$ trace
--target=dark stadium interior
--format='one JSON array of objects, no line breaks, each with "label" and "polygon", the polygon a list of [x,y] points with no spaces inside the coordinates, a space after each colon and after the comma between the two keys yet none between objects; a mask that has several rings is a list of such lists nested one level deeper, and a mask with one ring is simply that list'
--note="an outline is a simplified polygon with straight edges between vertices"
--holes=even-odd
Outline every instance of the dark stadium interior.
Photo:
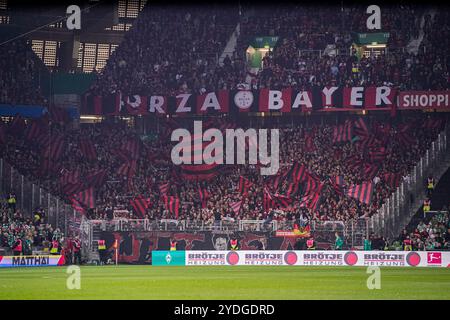
[{"label": "dark stadium interior", "polygon": [[[15,5],[12,0],[0,1],[0,256],[12,254],[21,238],[23,255],[51,251],[56,240],[59,251],[72,252],[74,238],[81,238],[86,262],[97,248],[91,240],[105,239],[108,251],[121,238],[121,262],[146,263],[147,248],[169,250],[171,239],[177,239],[180,249],[229,250],[232,237],[237,237],[244,249],[298,250],[306,248],[306,238],[315,237],[319,249],[335,249],[335,231],[343,235],[345,249],[364,248],[370,237],[372,250],[427,250],[448,250],[450,241],[449,197],[450,185],[448,177],[450,134],[448,94],[450,78],[450,8],[411,3],[381,5],[381,30],[367,30],[367,5],[339,3],[329,5],[282,3],[276,6],[248,4],[185,4],[159,5],[145,0],[81,1],[81,30],[69,30],[66,26],[66,3],[38,8]],[[280,129],[280,169],[275,176],[260,175],[260,164],[230,165],[174,165],[171,159],[171,132],[179,127],[193,131],[193,120],[201,120],[205,128]],[[262,93],[271,90],[292,94],[292,105],[297,94],[307,91],[314,106],[283,111],[264,110]],[[229,112],[190,112],[178,115],[179,95],[189,95],[188,106],[200,111],[199,101],[212,92],[229,102]],[[409,108],[396,105],[397,95],[412,93],[447,95],[446,105]],[[365,88],[365,103],[369,105],[369,88],[387,88],[395,98],[392,103],[378,102],[370,108],[352,106],[353,88]],[[259,96],[246,113],[239,110],[233,97],[242,90]],[[165,97],[166,115],[147,111],[152,97]],[[91,220],[93,239],[85,240],[79,227]],[[329,104],[320,89],[339,87]],[[277,235],[277,231],[297,232],[299,241]],[[223,233],[226,241],[223,248],[217,234]],[[431,201],[430,214],[423,211]],[[204,234],[201,241],[191,234]]]}]

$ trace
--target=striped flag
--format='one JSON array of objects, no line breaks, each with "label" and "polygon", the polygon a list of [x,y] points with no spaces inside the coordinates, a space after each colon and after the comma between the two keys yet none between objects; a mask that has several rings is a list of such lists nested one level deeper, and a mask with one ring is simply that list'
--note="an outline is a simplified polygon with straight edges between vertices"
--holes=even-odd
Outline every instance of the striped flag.
[{"label": "striped flag", "polygon": [[178,220],[180,205],[180,201],[178,197],[173,196],[169,196],[165,195],[164,197],[163,195],[163,199],[166,209],[173,214],[175,214],[175,215]]},{"label": "striped flag", "polygon": [[354,198],[361,202],[361,203],[370,204],[372,200],[373,191],[374,189],[374,183],[372,182],[365,182],[359,185],[353,185],[348,188],[347,192],[347,196]]},{"label": "striped flag", "polygon": [[298,162],[294,162],[291,168],[287,174],[287,176],[295,182],[304,182],[306,179],[309,173],[305,166],[304,165],[300,165]]},{"label": "striped flag", "polygon": [[345,186],[344,177],[342,176],[335,176],[329,178],[330,184],[333,189],[337,193],[342,195],[344,191],[344,184]]},{"label": "striped flag", "polygon": [[84,178],[85,184],[88,188],[89,187],[97,188],[102,187],[106,179],[107,170],[96,170],[96,171],[86,174],[88,175]]},{"label": "striped flag", "polygon": [[33,141],[39,137],[39,136],[43,131],[41,122],[38,120],[32,120],[28,125],[25,134],[25,139],[31,141]]},{"label": "striped flag", "polygon": [[[203,156],[204,150],[213,142],[202,142],[202,135],[194,135],[193,133],[191,140],[192,140],[190,146],[192,151],[191,164],[181,164],[181,175],[184,179],[189,180],[206,181],[210,180],[214,178],[220,173],[219,169],[223,166],[214,162],[209,164],[206,164],[211,161],[216,157],[223,158],[223,154],[216,154],[216,149],[212,153],[205,154],[205,159]],[[195,162],[203,162],[200,164],[195,164]],[[211,155],[211,158],[207,157]]]},{"label": "striped flag", "polygon": [[242,176],[240,176],[238,187],[238,192],[244,195],[245,197],[248,193],[249,188],[253,185],[253,183],[249,181],[249,180]]},{"label": "striped flag", "polygon": [[388,153],[385,147],[374,147],[369,149],[369,157],[371,162],[373,163],[377,162],[381,162],[384,160]]},{"label": "striped flag", "polygon": [[232,202],[231,201],[230,206],[236,215],[238,215],[240,211],[242,203],[242,199],[241,201],[236,202]]},{"label": "striped flag", "polygon": [[72,198],[74,199],[85,208],[89,209],[94,208],[95,208],[95,199],[94,190],[93,188],[89,188],[76,194],[74,194]]},{"label": "striped flag", "polygon": [[147,210],[151,203],[150,198],[145,198],[142,196],[140,196],[130,200],[130,203],[134,210],[134,212],[142,218],[144,218],[146,210]]},{"label": "striped flag", "polygon": [[274,201],[270,192],[268,188],[266,187],[264,187],[263,194],[263,207],[265,212],[267,212],[272,208],[275,206],[275,201]]},{"label": "striped flag", "polygon": [[132,160],[124,163],[118,168],[117,173],[118,174],[123,176],[132,177],[135,175],[137,167],[137,162],[136,160]]},{"label": "striped flag", "polygon": [[377,174],[379,170],[379,166],[378,165],[370,164],[367,163],[363,165],[363,175],[366,180],[372,180]]},{"label": "striped flag", "polygon": [[85,139],[81,139],[78,144],[80,149],[80,150],[86,159],[91,160],[97,160],[97,153],[93,142],[89,140]]},{"label": "striped flag", "polygon": [[292,182],[288,184],[287,193],[286,192],[287,197],[291,198],[295,196],[297,193],[299,189],[299,183],[297,182]]},{"label": "striped flag", "polygon": [[122,146],[121,150],[126,152],[128,156],[129,159],[137,159],[139,158],[140,146],[140,140],[137,139],[139,138],[130,138],[132,139],[128,139]]},{"label": "striped flag", "polygon": [[369,130],[367,125],[364,120],[360,116],[356,121],[355,119],[353,130],[355,135],[362,136],[368,136],[369,134]]},{"label": "striped flag", "polygon": [[341,124],[333,127],[333,143],[338,143],[350,141],[352,140],[352,125],[350,121],[347,121],[343,124]]},{"label": "striped flag", "polygon": [[199,197],[202,203],[202,208],[206,208],[207,204],[207,200],[209,197],[209,193],[206,189],[202,189],[200,186],[198,187]]},{"label": "striped flag", "polygon": [[77,169],[73,171],[70,171],[72,172],[66,170],[61,176],[60,179],[60,184],[63,185],[71,183],[75,183],[79,182],[80,174],[79,170]]},{"label": "striped flag", "polygon": [[55,135],[51,136],[48,144],[44,150],[44,157],[49,158],[56,160],[58,160],[62,155],[65,149],[65,142],[64,137],[65,136],[57,134],[59,135]]},{"label": "striped flag", "polygon": [[386,184],[393,188],[397,188],[400,184],[401,180],[401,174],[388,172],[389,173],[385,173],[382,177]]},{"label": "striped flag", "polygon": [[168,182],[167,183],[161,184],[160,183],[159,188],[161,195],[166,196],[169,190],[170,186]]},{"label": "striped flag", "polygon": [[306,182],[304,186],[304,194],[309,194],[314,193],[323,188],[323,184],[319,179],[314,177],[308,174]]},{"label": "striped flag", "polygon": [[310,193],[312,194],[307,194],[302,197],[300,201],[299,207],[304,208],[308,208],[314,210],[316,210],[319,203],[320,195],[320,193]]}]

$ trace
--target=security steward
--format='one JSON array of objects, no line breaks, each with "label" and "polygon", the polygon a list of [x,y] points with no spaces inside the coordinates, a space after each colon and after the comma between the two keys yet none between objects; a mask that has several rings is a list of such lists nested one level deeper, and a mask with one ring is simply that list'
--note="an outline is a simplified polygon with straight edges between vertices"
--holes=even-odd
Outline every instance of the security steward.
[{"label": "security steward", "polygon": [[434,190],[435,183],[434,178],[430,176],[429,178],[428,176],[427,183],[427,193],[428,197],[432,197],[431,196]]},{"label": "security steward", "polygon": [[177,246],[177,241],[173,239],[171,240],[170,241],[170,251],[176,251],[177,249],[176,244]]},{"label": "security steward", "polygon": [[58,255],[59,251],[59,247],[60,247],[59,241],[55,239],[56,240],[52,240],[51,245],[50,254],[53,255]]},{"label": "security steward", "polygon": [[308,239],[306,245],[307,243],[307,250],[313,250],[317,249],[315,247],[315,242],[313,237],[312,237]]},{"label": "security steward", "polygon": [[236,251],[239,250],[238,241],[236,238],[232,238],[230,241],[230,246],[232,251]]},{"label": "security steward", "polygon": [[427,212],[429,212],[431,209],[431,201],[429,199],[425,199],[423,203],[423,209],[424,217],[426,216]]},{"label": "security steward", "polygon": [[16,211],[16,195],[14,193],[10,193],[7,200],[8,206],[11,211],[12,209],[12,213],[13,215]]},{"label": "security steward", "polygon": [[105,240],[98,240],[98,249],[100,260],[101,265],[107,264],[106,263],[106,244]]}]

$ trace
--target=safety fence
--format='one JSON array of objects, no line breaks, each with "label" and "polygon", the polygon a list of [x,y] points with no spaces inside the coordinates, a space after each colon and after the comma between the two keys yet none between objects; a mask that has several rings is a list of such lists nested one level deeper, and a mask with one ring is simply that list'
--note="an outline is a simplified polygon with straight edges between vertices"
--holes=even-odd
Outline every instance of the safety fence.
[{"label": "safety fence", "polygon": [[442,166],[449,154],[450,149],[449,126],[447,126],[440,134],[416,165],[402,181],[396,190],[384,203],[377,213],[370,218],[370,227],[375,232],[391,239],[399,235],[400,230],[407,224],[419,208],[422,201],[425,196],[424,191],[425,180],[431,175],[435,177],[439,177],[444,173],[447,168]]}]

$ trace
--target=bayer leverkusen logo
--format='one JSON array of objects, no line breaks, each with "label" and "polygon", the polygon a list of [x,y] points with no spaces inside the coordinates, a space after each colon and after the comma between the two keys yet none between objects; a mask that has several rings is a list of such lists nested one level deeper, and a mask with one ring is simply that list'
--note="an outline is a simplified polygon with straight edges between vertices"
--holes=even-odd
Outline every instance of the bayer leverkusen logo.
[{"label": "bayer leverkusen logo", "polygon": [[410,252],[406,257],[406,262],[411,266],[416,266],[420,264],[421,259],[419,254],[415,252]]},{"label": "bayer leverkusen logo", "polygon": [[230,251],[227,255],[226,258],[228,264],[232,265],[236,265],[239,261],[239,255],[238,253],[234,251]]},{"label": "bayer leverkusen logo", "polygon": [[356,264],[358,260],[358,257],[356,253],[351,251],[350,251],[346,253],[345,252],[344,258],[344,262],[348,265],[352,266]]},{"label": "bayer leverkusen logo", "polygon": [[290,251],[286,253],[285,252],[284,259],[285,263],[289,265],[295,265],[298,259],[296,252]]}]

